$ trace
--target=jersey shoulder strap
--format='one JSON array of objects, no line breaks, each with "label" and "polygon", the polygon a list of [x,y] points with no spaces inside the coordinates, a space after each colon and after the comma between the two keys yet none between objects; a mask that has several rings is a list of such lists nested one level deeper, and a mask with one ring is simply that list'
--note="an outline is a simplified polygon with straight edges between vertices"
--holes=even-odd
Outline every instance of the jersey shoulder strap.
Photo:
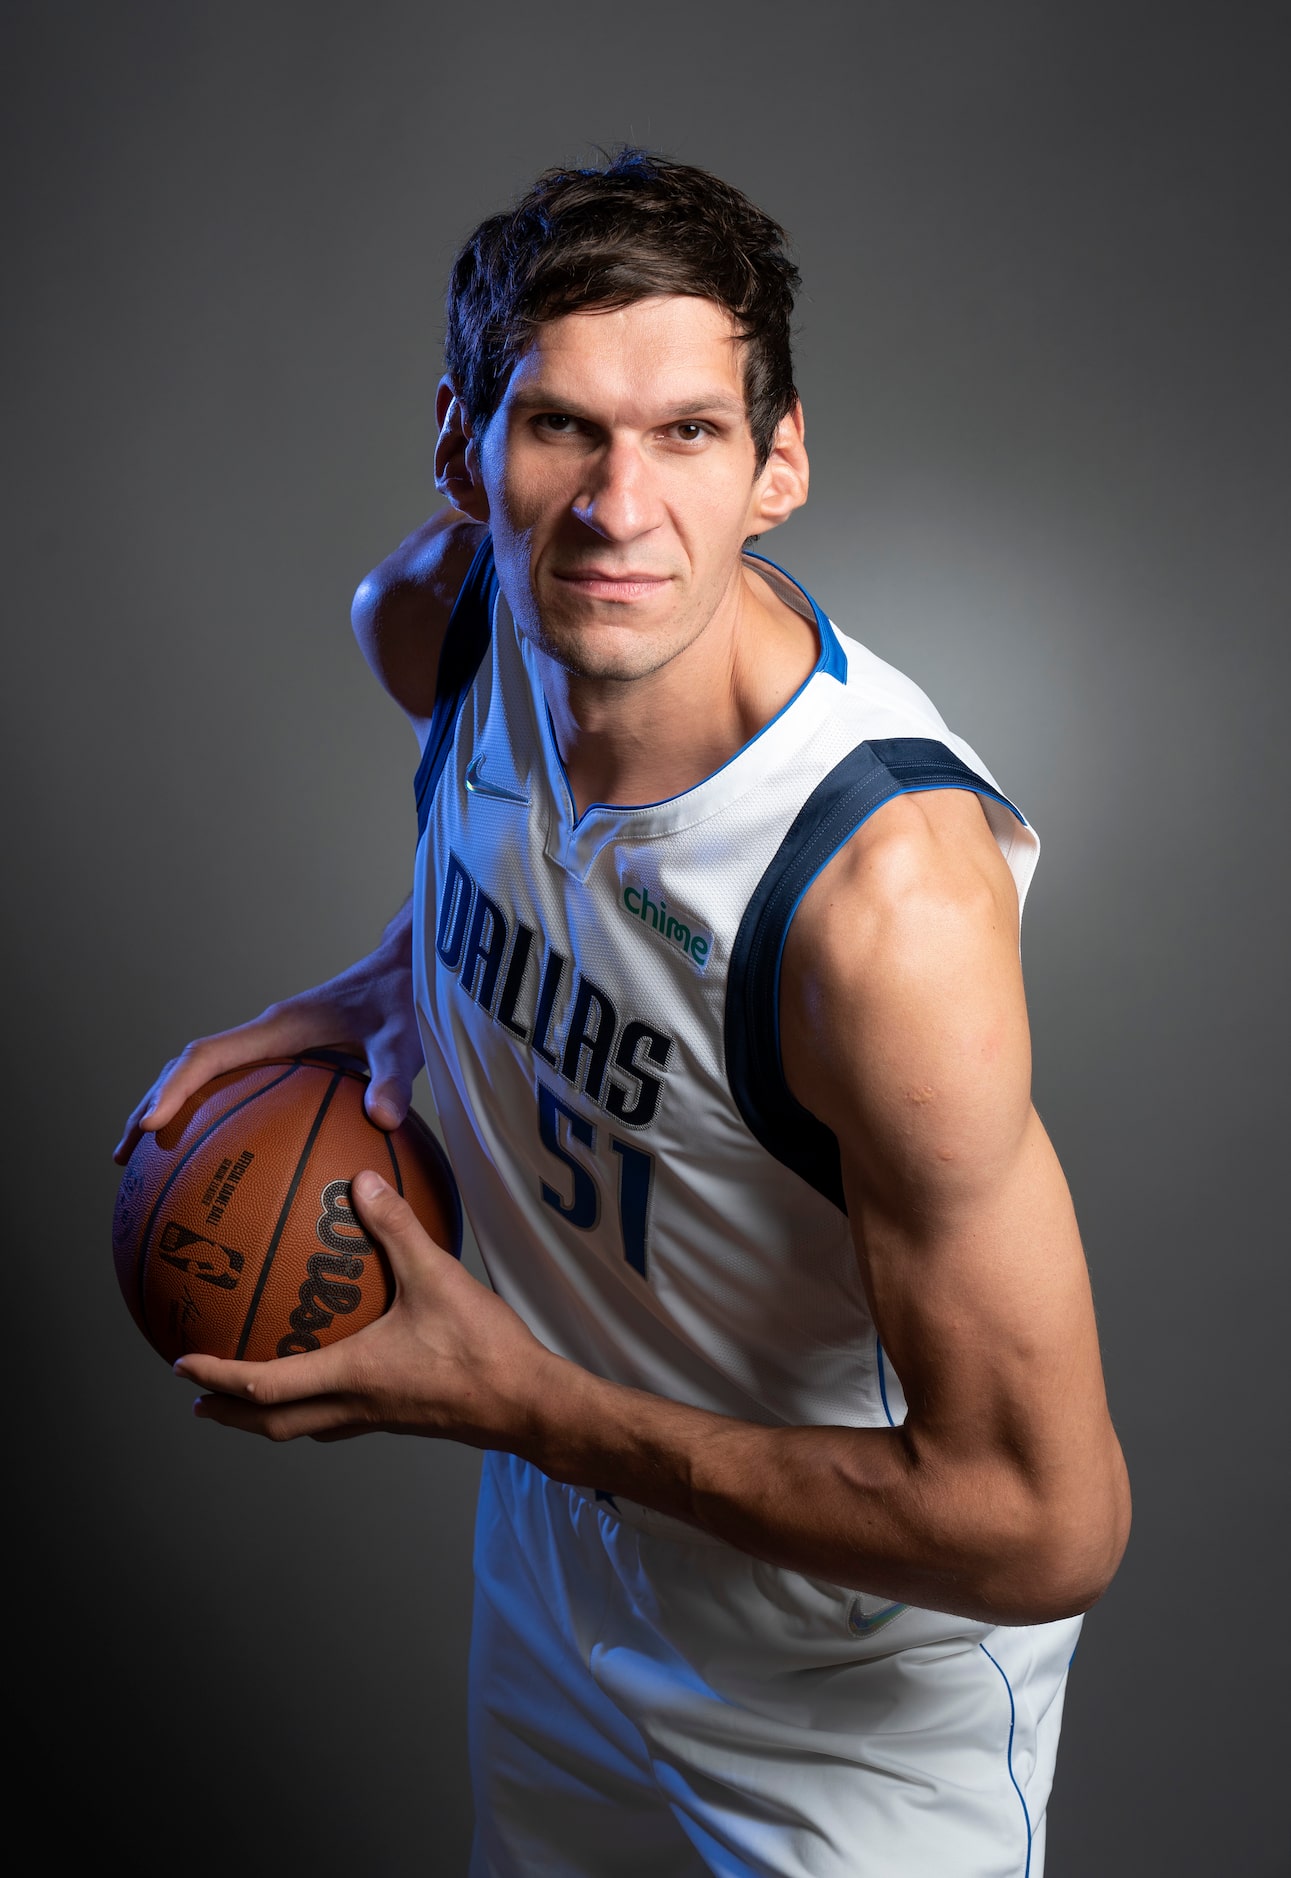
[{"label": "jersey shoulder strap", "polygon": [[486,534],[475,554],[452,610],[441,648],[430,728],[414,780],[419,841],[426,825],[434,792],[443,770],[466,696],[490,646],[498,584],[491,535]]},{"label": "jersey shoulder strap", "polygon": [[770,1154],[845,1212],[840,1152],[835,1135],[793,1097],[785,1081],[780,1051],[779,994],[782,959],[790,924],[808,888],[839,849],[878,808],[899,794],[948,788],[971,791],[1000,803],[1023,823],[1021,814],[996,788],[935,739],[903,737],[861,742],[819,782],[802,806],[750,898],[736,934],[729,970],[725,1016],[725,1045],[728,1079],[734,1102],[754,1136]]}]

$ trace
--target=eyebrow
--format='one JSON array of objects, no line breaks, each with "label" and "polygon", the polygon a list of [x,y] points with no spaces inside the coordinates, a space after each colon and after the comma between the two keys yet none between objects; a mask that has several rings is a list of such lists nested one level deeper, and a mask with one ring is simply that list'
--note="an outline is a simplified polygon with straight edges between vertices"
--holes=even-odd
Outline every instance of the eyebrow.
[{"label": "eyebrow", "polygon": [[[678,422],[708,416],[742,420],[748,415],[744,402],[723,394],[715,394],[708,397],[691,398],[672,406],[664,407],[651,422]],[[547,393],[539,383],[520,391],[510,400],[511,408],[522,412],[531,411],[557,412],[599,423],[594,413],[580,405],[578,401]]]}]

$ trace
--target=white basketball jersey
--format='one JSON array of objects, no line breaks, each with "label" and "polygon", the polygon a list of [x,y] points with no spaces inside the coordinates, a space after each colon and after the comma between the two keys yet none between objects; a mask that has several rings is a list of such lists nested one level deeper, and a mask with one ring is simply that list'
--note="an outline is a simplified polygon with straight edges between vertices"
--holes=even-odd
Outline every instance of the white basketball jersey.
[{"label": "white basketball jersey", "polygon": [[419,823],[414,922],[414,990],[430,1080],[448,1149],[491,1281],[545,1345],[599,1375],[679,1401],[760,1423],[876,1425],[902,1419],[905,1406],[870,1319],[845,1210],[836,1139],[788,1093],[779,1062],[779,968],[788,927],[808,885],[869,814],[900,792],[948,788],[975,790],[1023,896],[1039,849],[1032,831],[915,685],[837,630],[789,577],[758,556],[748,564],[817,628],[821,653],[812,675],[776,717],[714,774],[682,795],[642,806],[595,805],[576,815],[531,649],[518,635],[484,541],[454,610],[441,657],[436,711],[416,781]]}]

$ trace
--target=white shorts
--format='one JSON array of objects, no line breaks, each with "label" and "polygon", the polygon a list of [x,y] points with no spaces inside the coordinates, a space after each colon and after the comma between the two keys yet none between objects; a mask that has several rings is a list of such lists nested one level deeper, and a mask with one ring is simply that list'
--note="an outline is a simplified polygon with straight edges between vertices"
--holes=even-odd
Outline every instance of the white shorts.
[{"label": "white shorts", "polygon": [[470,1737],[478,1823],[470,1878],[1012,1878],[1039,1878],[1066,1674],[1082,1620],[1006,1629],[870,1598],[761,1563],[666,1516],[562,1486],[513,1456],[486,1455],[477,1528]]}]

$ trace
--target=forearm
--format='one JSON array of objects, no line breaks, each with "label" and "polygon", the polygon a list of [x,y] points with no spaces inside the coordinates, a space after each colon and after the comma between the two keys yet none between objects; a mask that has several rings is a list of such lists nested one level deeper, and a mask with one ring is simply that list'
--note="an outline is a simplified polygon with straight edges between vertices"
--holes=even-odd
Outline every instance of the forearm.
[{"label": "forearm", "polygon": [[413,900],[411,893],[387,923],[377,944],[370,953],[340,974],[332,983],[343,984],[353,977],[368,979],[375,968],[397,973],[411,970],[412,948]]},{"label": "forearm", "polygon": [[917,1428],[765,1427],[719,1416],[607,1382],[557,1358],[541,1377],[541,1407],[530,1414],[522,1437],[508,1444],[557,1480],[600,1488],[677,1517],[771,1563],[894,1600],[1007,1624],[1040,1621],[1086,1608],[1102,1589],[1099,1561],[1082,1557],[1069,1520],[1043,1501],[1004,1454],[941,1456],[919,1441]]},{"label": "forearm", "polygon": [[413,897],[410,893],[388,923],[383,932],[381,944],[389,947],[410,963],[411,957],[413,914]]},{"label": "forearm", "polygon": [[333,1346],[282,1362],[252,1363],[186,1357],[182,1371],[214,1394],[203,1399],[203,1415],[277,1440],[379,1429],[453,1440],[519,1455],[558,1480],[639,1502],[690,1523],[757,1557],[804,1574],[899,1601],[1004,1624],[1039,1622],[1085,1610],[1109,1583],[1128,1530],[1128,1500],[1119,1448],[1105,1412],[1083,1412],[1070,1365],[1046,1363],[1040,1387],[993,1400],[989,1378],[1009,1366],[1000,1347],[982,1349],[969,1369],[977,1389],[952,1390],[952,1407],[936,1408],[936,1388],[912,1366],[903,1372],[913,1413],[900,1428],[768,1427],[735,1420],[606,1381],[546,1349],[511,1307],[430,1242],[406,1202],[373,1173],[356,1176],[351,1193],[364,1227],[385,1247],[396,1279],[395,1303],[376,1323]]},{"label": "forearm", "polygon": [[273,1018],[299,1029],[303,1047],[307,1047],[318,1024],[319,1013],[327,1012],[332,1022],[344,1028],[328,1041],[362,1051],[375,1023],[406,1019],[411,1007],[412,901],[411,895],[388,921],[374,949],[322,984],[268,1008],[260,1021]]},{"label": "forearm", "polygon": [[395,1127],[406,1113],[412,1081],[421,1061],[412,994],[412,898],[391,919],[373,951],[327,982],[268,1006],[258,1017],[228,1030],[190,1042],[165,1068],[128,1120],[113,1157],[124,1166],[144,1132],[164,1126],[192,1094],[214,1076],[266,1058],[325,1047],[344,1048],[367,1057],[371,1078],[365,1105],[372,1120],[385,1127]]},{"label": "forearm", "polygon": [[389,974],[392,979],[408,978],[410,995],[412,955],[413,898],[410,894],[387,923],[373,952],[341,975],[343,980],[353,974],[361,979],[372,977],[374,970]]}]

